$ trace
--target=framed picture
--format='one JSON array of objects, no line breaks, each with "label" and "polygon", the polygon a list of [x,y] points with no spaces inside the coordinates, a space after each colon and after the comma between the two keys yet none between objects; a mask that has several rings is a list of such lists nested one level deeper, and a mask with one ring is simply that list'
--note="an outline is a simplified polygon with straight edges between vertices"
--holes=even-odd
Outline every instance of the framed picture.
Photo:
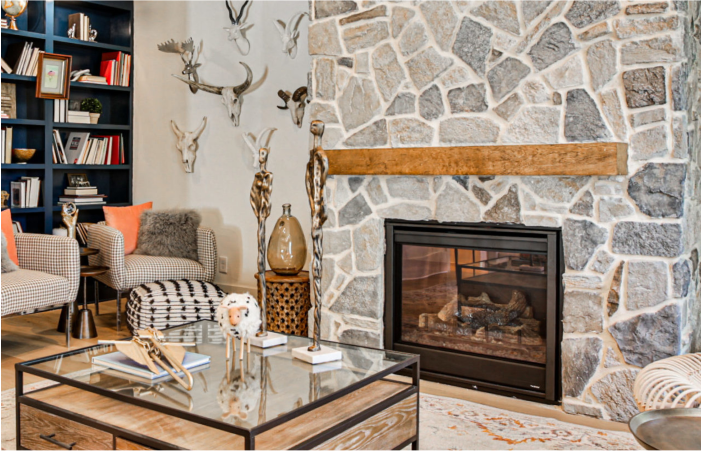
[{"label": "framed picture", "polygon": [[86,174],[67,174],[68,182],[69,187],[89,187],[90,185]]},{"label": "framed picture", "polygon": [[55,99],[65,100],[69,98],[70,76],[72,61],[72,56],[48,53],[39,53],[37,77],[36,94],[36,98]]}]

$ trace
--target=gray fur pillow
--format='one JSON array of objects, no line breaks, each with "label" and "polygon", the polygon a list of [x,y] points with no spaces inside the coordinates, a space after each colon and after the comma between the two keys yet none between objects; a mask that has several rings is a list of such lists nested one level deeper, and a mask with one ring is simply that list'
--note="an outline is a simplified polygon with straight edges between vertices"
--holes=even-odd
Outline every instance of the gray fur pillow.
[{"label": "gray fur pillow", "polygon": [[7,248],[7,241],[4,233],[0,233],[2,234],[1,245],[1,267],[2,273],[5,273],[15,271],[20,268],[10,259]]},{"label": "gray fur pillow", "polygon": [[175,210],[147,210],[142,213],[138,236],[137,247],[133,254],[156,256],[185,258],[198,261],[198,247],[197,230],[201,222],[201,215],[194,210],[173,209]]}]

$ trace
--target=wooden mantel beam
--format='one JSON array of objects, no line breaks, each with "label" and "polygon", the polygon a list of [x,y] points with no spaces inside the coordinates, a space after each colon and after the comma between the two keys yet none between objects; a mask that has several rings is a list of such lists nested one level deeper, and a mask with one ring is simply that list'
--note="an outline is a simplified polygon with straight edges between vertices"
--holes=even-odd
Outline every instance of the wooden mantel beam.
[{"label": "wooden mantel beam", "polygon": [[329,173],[337,175],[497,175],[542,176],[568,175],[575,176],[607,176],[627,174],[627,143],[569,143],[565,144],[531,145],[497,145],[475,146],[356,149],[326,150],[329,161]]}]

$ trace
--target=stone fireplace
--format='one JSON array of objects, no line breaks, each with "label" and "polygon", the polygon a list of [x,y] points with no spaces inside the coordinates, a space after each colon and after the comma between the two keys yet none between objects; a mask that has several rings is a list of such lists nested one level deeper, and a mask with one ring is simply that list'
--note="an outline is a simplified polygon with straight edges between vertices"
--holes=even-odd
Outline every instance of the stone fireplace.
[{"label": "stone fireplace", "polygon": [[629,143],[628,176],[388,176],[336,175],[328,181],[329,219],[325,227],[323,336],[329,339],[383,347],[385,219],[461,223],[494,223],[561,228],[564,258],[561,356],[562,406],[568,412],[625,422],[636,410],[631,387],[639,368],[659,359],[701,349],[699,273],[701,171],[699,167],[699,13],[701,2],[553,1],[431,1],[419,2],[311,1],[310,52],[315,56],[312,70],[310,115],[327,123],[323,146],[328,149],[537,143],[618,142]]}]

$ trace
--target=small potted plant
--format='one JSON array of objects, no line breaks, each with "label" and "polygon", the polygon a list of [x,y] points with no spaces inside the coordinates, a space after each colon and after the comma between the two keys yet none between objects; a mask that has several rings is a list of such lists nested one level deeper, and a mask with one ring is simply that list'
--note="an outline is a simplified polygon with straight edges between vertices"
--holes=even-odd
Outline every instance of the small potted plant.
[{"label": "small potted plant", "polygon": [[94,98],[87,98],[83,99],[80,105],[80,111],[88,111],[90,114],[90,124],[97,124],[102,111],[102,104],[98,99]]}]

